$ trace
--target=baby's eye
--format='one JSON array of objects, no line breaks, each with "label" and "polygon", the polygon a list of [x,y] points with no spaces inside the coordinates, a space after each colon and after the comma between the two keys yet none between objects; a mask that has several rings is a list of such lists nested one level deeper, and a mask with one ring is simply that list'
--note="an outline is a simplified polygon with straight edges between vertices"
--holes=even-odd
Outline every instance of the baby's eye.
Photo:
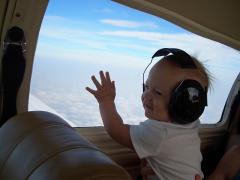
[{"label": "baby's eye", "polygon": [[146,85],[144,85],[146,90],[150,89],[149,88],[149,86],[145,84]]},{"label": "baby's eye", "polygon": [[156,90],[155,89],[155,93],[158,95],[162,96],[162,93],[160,91]]}]

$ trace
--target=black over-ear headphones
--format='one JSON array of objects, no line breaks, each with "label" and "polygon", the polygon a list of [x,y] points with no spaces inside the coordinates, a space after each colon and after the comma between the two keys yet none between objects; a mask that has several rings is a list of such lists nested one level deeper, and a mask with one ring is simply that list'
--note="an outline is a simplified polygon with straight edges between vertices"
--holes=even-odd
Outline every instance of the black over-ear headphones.
[{"label": "black over-ear headphones", "polygon": [[[200,117],[204,110],[205,106],[207,106],[207,87],[203,88],[201,84],[197,80],[187,79],[176,84],[175,88],[172,90],[169,102],[169,113],[173,121],[179,124],[185,124],[190,123],[194,121]],[[198,69],[191,56],[184,51],[179,49],[173,48],[164,48],[157,51],[152,57],[151,61],[145,69],[143,73],[143,91],[145,90],[144,81],[144,76],[145,72],[149,66],[152,62],[153,58],[161,56],[168,56],[171,52],[173,60],[182,68]]]}]

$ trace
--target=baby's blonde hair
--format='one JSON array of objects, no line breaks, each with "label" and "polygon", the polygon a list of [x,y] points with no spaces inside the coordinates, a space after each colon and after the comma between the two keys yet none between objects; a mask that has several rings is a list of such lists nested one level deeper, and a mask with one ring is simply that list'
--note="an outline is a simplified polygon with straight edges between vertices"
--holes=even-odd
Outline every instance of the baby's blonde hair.
[{"label": "baby's blonde hair", "polygon": [[[201,76],[199,78],[204,82],[205,86],[207,89],[207,90],[212,88],[212,83],[213,77],[209,70],[207,69],[203,63],[196,58],[192,56],[191,57],[192,59],[197,68],[198,72],[199,70],[199,75],[197,76]],[[170,62],[169,61],[173,63],[178,66],[181,66],[179,62],[179,61],[175,55],[171,55],[163,57],[160,61],[166,61]]]},{"label": "baby's blonde hair", "polygon": [[206,67],[203,63],[196,58],[192,56],[191,56],[201,75],[201,76],[206,83],[207,85],[207,89],[212,89],[212,85],[213,77],[209,70]]}]

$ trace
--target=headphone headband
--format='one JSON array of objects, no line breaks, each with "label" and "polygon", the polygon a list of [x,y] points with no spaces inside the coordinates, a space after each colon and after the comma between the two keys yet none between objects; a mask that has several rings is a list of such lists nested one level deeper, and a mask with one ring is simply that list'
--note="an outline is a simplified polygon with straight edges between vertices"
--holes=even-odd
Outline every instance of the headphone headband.
[{"label": "headphone headband", "polygon": [[153,58],[161,56],[166,56],[170,54],[171,53],[175,56],[177,57],[177,62],[181,67],[182,68],[190,68],[197,69],[197,68],[192,58],[189,54],[182,50],[175,48],[162,48],[164,49],[160,49],[156,52],[155,53],[152,57]]}]

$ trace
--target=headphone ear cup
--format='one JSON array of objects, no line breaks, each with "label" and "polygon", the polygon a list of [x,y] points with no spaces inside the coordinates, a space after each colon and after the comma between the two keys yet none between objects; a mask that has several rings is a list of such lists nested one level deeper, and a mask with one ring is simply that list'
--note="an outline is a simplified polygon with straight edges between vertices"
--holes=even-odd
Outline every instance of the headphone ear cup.
[{"label": "headphone ear cup", "polygon": [[179,82],[177,85],[173,90],[171,94],[169,105],[169,113],[173,121],[180,124],[185,124],[190,123],[194,121],[200,117],[203,112],[206,105],[206,93],[204,89],[201,85],[200,83],[195,80],[191,80],[190,79]]}]

